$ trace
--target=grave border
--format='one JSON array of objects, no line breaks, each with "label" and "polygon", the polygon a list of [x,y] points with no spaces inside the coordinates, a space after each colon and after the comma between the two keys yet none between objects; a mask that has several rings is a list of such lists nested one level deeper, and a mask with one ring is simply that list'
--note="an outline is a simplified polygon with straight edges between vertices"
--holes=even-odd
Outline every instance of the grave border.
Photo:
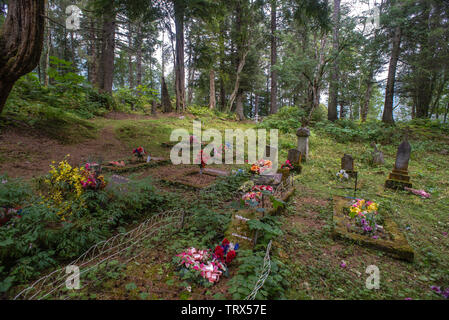
[{"label": "grave border", "polygon": [[394,240],[374,239],[363,235],[348,231],[344,223],[345,217],[343,212],[343,208],[348,201],[345,197],[335,196],[333,198],[333,217],[334,226],[332,234],[333,238],[345,240],[354,241],[364,246],[370,247],[384,252],[397,259],[413,262],[414,258],[414,252],[404,235],[399,229],[396,223],[388,216],[384,218],[384,227],[385,231],[393,235]]}]

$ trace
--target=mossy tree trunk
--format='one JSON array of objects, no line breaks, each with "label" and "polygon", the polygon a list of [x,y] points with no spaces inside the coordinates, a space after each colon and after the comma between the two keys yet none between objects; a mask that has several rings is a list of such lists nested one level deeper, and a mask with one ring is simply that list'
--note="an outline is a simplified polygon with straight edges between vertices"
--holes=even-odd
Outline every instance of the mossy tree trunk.
[{"label": "mossy tree trunk", "polygon": [[17,0],[8,2],[8,14],[5,22],[0,30],[0,113],[2,112],[7,99],[15,82],[22,76],[30,72],[36,67],[39,62],[43,46],[45,21],[44,18],[46,1],[38,0]]}]

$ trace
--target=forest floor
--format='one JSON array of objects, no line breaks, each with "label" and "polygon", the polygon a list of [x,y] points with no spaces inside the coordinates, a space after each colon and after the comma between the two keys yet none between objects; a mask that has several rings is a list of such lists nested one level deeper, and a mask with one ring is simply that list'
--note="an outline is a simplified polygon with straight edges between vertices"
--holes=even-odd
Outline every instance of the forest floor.
[{"label": "forest floor", "polygon": [[[441,298],[431,290],[431,286],[449,287],[449,214],[449,186],[448,153],[439,151],[429,152],[426,144],[435,143],[431,139],[412,142],[414,149],[409,167],[411,179],[416,189],[424,189],[432,194],[431,199],[423,199],[405,192],[384,190],[383,184],[393,165],[397,145],[382,146],[386,161],[384,165],[372,168],[367,162],[365,156],[370,147],[363,143],[337,143],[331,137],[318,135],[312,131],[310,142],[310,159],[304,164],[302,174],[295,177],[296,194],[289,202],[286,212],[281,216],[283,233],[273,244],[273,254],[280,258],[292,274],[286,293],[287,299],[436,299]],[[169,149],[161,146],[160,142],[168,142],[171,130],[184,127],[191,132],[193,116],[149,116],[114,113],[102,118],[98,118],[88,121],[98,129],[94,137],[77,143],[67,144],[32,131],[14,128],[0,133],[0,172],[6,172],[9,176],[29,179],[47,173],[52,160],[59,161],[70,153],[69,162],[79,166],[92,158],[101,158],[108,161],[127,158],[134,147],[142,145],[152,156],[168,157]],[[356,197],[374,200],[380,203],[397,223],[416,253],[413,263],[393,259],[379,251],[362,247],[357,244],[334,240],[331,236],[332,223],[332,196],[353,197],[353,190],[343,189],[335,177],[340,167],[340,160],[344,153],[352,154],[356,161],[361,186]],[[77,297],[96,299],[184,299],[231,298],[227,291],[227,279],[211,288],[194,287],[188,291],[185,283],[176,278],[170,258],[176,253],[172,247],[152,246],[144,254],[126,267],[119,279],[112,278],[97,287],[80,292]],[[176,170],[172,165],[159,168],[151,168],[132,176],[137,177],[152,176],[162,191],[184,193],[186,202],[195,197],[196,192],[158,182],[169,171]],[[255,126],[252,122],[241,123],[212,118],[201,121],[204,128],[216,128],[221,131],[228,127],[247,129]],[[376,265],[380,271],[380,290],[370,290],[365,287],[366,269],[370,265]],[[295,145],[294,132],[280,135],[280,162],[286,159],[287,151]],[[446,136],[437,143],[447,144]],[[237,267],[232,267],[231,275],[235,273]],[[347,265],[341,268],[342,261]]]}]

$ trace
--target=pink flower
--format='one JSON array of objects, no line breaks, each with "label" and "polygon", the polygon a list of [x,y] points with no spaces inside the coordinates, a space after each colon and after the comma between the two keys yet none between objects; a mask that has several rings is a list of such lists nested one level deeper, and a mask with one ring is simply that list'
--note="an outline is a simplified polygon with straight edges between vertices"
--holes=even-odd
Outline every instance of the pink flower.
[{"label": "pink flower", "polygon": [[342,261],[340,265],[341,268],[346,268],[347,266],[348,265],[344,262],[346,261]]}]

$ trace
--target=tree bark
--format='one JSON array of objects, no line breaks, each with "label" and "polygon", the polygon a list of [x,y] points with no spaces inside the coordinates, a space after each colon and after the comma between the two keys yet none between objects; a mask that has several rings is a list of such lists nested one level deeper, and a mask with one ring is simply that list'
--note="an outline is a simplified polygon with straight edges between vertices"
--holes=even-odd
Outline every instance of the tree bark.
[{"label": "tree bark", "polygon": [[361,120],[362,122],[366,122],[368,113],[369,111],[369,105],[371,97],[373,83],[372,80],[372,75],[373,77],[372,71],[369,76],[366,84],[367,86],[364,97],[363,104],[361,110],[361,116],[360,114]]},{"label": "tree bark", "polygon": [[181,0],[175,0],[174,3],[175,18],[176,34],[176,50],[175,73],[176,97],[176,108],[177,112],[185,112],[185,76],[184,53],[184,20],[185,2]]},{"label": "tree bark", "polygon": [[[44,85],[46,88],[49,84],[49,77],[48,73],[50,65],[50,60],[51,40],[51,31],[49,21],[47,18],[45,22],[46,32],[46,52],[45,57],[44,74],[45,72],[44,81]],[[46,7],[46,16],[49,16],[49,2],[48,0]]]},{"label": "tree bark", "polygon": [[274,114],[278,111],[277,100],[277,71],[273,69],[277,62],[277,39],[276,35],[277,27],[277,13],[276,2],[275,0],[271,0],[271,86],[270,109],[270,114]]},{"label": "tree bark", "polygon": [[[329,86],[329,91],[328,114],[328,120],[333,121],[337,120],[338,89],[339,67],[338,63],[338,59],[335,59],[332,66],[331,75],[331,80]],[[334,54],[337,54],[339,49],[339,32],[340,10],[340,0],[334,0],[333,23],[334,21],[333,36],[333,48]]]},{"label": "tree bark", "polygon": [[142,36],[141,27],[141,23],[139,20],[137,27],[137,36],[136,47],[137,45],[136,52],[136,86],[138,86],[142,85],[142,74],[143,76],[142,67]]},{"label": "tree bark", "polygon": [[103,16],[103,24],[102,47],[99,67],[100,71],[99,73],[100,77],[99,82],[99,91],[103,93],[107,93],[112,94],[113,80],[114,66],[114,62],[115,40],[116,14],[112,3],[108,5],[108,6]]},{"label": "tree bark", "polygon": [[92,86],[97,87],[98,85],[98,60],[96,35],[95,26],[95,22],[93,18],[90,18],[90,25],[91,29],[89,32],[91,40],[90,39],[89,59],[89,63],[88,76],[90,83],[91,81]]},{"label": "tree bark", "polygon": [[0,30],[0,115],[3,110],[5,104],[15,82],[22,76],[32,71],[38,65],[43,47],[45,24],[44,18],[46,1],[38,0],[18,0],[14,1],[9,1],[7,17]]},{"label": "tree bark", "polygon": [[161,86],[162,84],[161,93],[161,99],[162,109],[164,113],[167,113],[172,112],[172,107],[168,90],[164,77],[162,77],[162,81]]},{"label": "tree bark", "polygon": [[236,113],[240,121],[244,120],[245,119],[243,107],[243,92],[239,90],[236,97]]},{"label": "tree bark", "polygon": [[128,48],[129,46],[128,55],[128,72],[129,72],[128,76],[128,80],[129,88],[132,89],[134,88],[134,72],[133,63],[132,58],[133,60],[132,50],[133,46],[132,35],[132,24],[130,21],[128,24]]},{"label": "tree bark", "polygon": [[393,113],[393,106],[394,90],[396,70],[400,52],[401,36],[401,30],[400,26],[397,26],[394,33],[393,40],[392,52],[391,54],[388,75],[386,89],[384,109],[382,120],[385,123],[394,124]]},{"label": "tree bark", "polygon": [[210,72],[209,76],[210,84],[210,89],[209,108],[211,109],[215,109],[216,107],[215,88],[215,73],[213,69],[211,69]]}]

